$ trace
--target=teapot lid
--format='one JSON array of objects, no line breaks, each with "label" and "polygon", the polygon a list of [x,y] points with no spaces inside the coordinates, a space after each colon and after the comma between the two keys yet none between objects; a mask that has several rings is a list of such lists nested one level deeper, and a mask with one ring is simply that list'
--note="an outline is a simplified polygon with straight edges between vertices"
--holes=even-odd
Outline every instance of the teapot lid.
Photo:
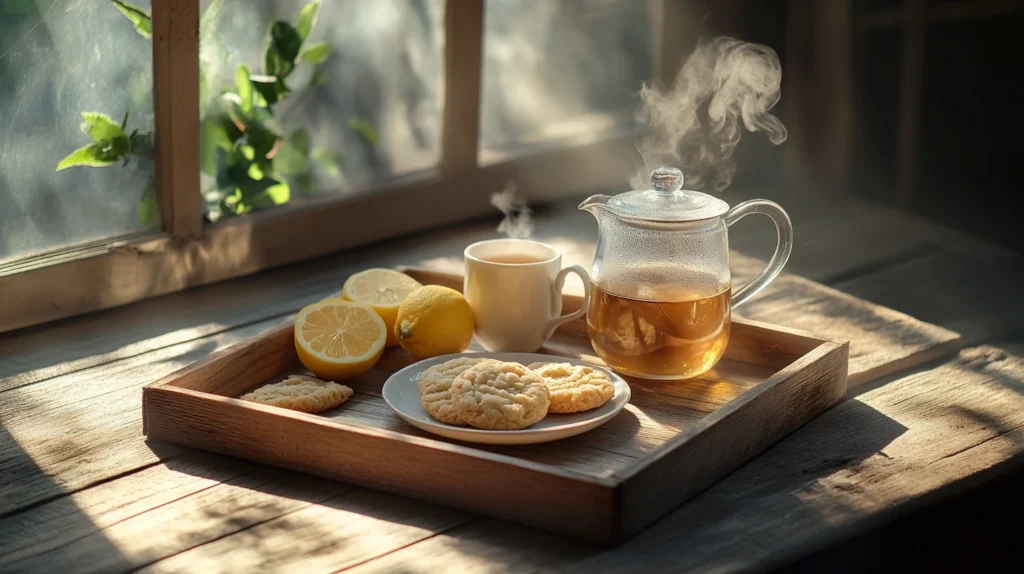
[{"label": "teapot lid", "polygon": [[652,189],[626,192],[616,195],[608,201],[607,206],[620,215],[648,220],[677,222],[694,221],[718,217],[728,211],[729,206],[726,202],[702,192],[681,189],[684,181],[683,173],[679,169],[667,167],[661,167],[652,171],[651,178]]}]

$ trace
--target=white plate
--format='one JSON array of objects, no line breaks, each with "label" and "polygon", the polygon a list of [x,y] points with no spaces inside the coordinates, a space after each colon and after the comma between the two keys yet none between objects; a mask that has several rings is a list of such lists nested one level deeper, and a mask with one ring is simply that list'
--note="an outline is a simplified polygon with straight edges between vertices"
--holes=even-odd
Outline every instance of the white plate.
[{"label": "white plate", "polygon": [[[465,353],[440,356],[420,361],[398,371],[388,378],[382,389],[383,398],[399,417],[418,428],[444,437],[468,442],[505,445],[542,443],[562,439],[589,431],[610,420],[624,408],[630,397],[630,388],[622,378],[610,370],[579,360],[532,353]],[[567,414],[548,414],[545,418],[524,430],[484,430],[442,423],[432,418],[421,404],[417,383],[420,373],[429,367],[461,356],[470,356],[476,358],[491,358],[508,362],[517,362],[525,365],[535,362],[567,362],[574,365],[584,365],[607,373],[615,387],[615,395],[599,408],[579,413]]]}]

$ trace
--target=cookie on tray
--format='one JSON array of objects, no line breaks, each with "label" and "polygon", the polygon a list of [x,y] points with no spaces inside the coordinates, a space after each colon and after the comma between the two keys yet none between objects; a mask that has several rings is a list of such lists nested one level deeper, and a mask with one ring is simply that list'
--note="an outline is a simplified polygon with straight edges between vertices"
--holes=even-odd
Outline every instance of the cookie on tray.
[{"label": "cookie on tray", "polygon": [[309,377],[290,376],[284,381],[265,385],[240,397],[242,400],[284,408],[309,413],[318,413],[339,406],[350,398],[353,394],[353,390],[346,386]]},{"label": "cookie on tray", "polygon": [[586,366],[563,363],[531,363],[528,368],[541,377],[549,390],[550,398],[549,412],[563,414],[581,412],[597,408],[603,405],[615,395],[615,387],[606,373]]},{"label": "cookie on tray", "polygon": [[418,386],[421,402],[429,414],[438,421],[448,424],[457,425],[465,425],[452,405],[449,391],[453,380],[461,373],[483,361],[494,361],[493,359],[465,357],[459,357],[431,367],[423,371],[418,378]]},{"label": "cookie on tray", "polygon": [[452,405],[463,421],[476,428],[490,430],[516,430],[526,428],[540,420],[547,414],[550,400],[548,389],[540,377],[519,363],[488,361],[474,366],[464,371],[453,380],[450,390]]}]

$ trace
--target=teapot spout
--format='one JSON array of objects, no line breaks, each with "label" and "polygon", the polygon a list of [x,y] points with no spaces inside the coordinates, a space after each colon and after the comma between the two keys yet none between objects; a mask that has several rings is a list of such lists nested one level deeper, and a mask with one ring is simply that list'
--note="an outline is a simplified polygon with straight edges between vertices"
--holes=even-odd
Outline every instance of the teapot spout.
[{"label": "teapot spout", "polygon": [[590,197],[585,200],[579,205],[579,209],[587,211],[593,215],[600,221],[600,216],[603,209],[611,197],[606,195],[599,194]]}]

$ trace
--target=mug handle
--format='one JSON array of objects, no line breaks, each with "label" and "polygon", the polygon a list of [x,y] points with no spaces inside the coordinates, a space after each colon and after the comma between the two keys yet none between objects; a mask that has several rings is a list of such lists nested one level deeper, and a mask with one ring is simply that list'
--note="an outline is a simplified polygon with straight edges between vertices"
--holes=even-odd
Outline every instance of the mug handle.
[{"label": "mug handle", "polygon": [[564,323],[577,319],[585,315],[589,307],[591,296],[591,281],[588,273],[580,265],[572,265],[561,270],[556,277],[552,289],[552,315],[561,312],[561,305],[562,291],[565,280],[569,273],[576,273],[582,281],[584,286],[584,299],[579,309],[566,315],[558,316],[549,321],[543,335],[545,340],[551,337],[556,329]]},{"label": "mug handle", "polygon": [[775,252],[765,268],[751,281],[732,294],[732,309],[736,308],[765,287],[780,273],[790,256],[793,244],[793,230],[789,216],[777,203],[763,199],[754,199],[736,205],[723,216],[727,227],[749,214],[758,213],[765,215],[772,219],[776,226],[778,239]]}]

